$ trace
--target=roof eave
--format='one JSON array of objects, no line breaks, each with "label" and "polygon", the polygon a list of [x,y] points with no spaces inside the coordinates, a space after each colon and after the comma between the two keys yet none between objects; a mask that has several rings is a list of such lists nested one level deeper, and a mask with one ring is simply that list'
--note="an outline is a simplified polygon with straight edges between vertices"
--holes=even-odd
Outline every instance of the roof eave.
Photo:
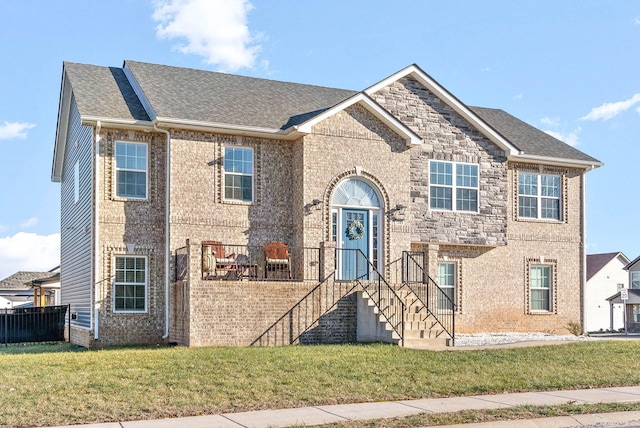
[{"label": "roof eave", "polygon": [[534,163],[538,164],[542,163],[550,165],[568,167],[590,170],[600,167],[604,165],[602,162],[595,160],[581,160],[564,158],[560,158],[527,154],[521,154],[508,156],[509,161],[528,163]]},{"label": "roof eave", "polygon": [[67,138],[68,129],[67,125],[71,107],[72,89],[67,77],[64,63],[63,65],[58,114],[55,139],[54,142],[54,149],[51,176],[52,182],[60,182],[62,174],[62,166],[64,158],[65,148],[65,142]]},{"label": "roof eave", "polygon": [[414,63],[368,88],[364,92],[368,95],[372,94],[394,82],[402,78],[409,76],[413,77],[447,104],[451,108],[467,120],[508,155],[515,155],[520,153],[519,149],[513,145],[499,133],[486,123],[468,107],[436,81],[416,65]]},{"label": "roof eave", "polygon": [[207,132],[217,132],[235,135],[239,135],[269,138],[277,137],[282,139],[291,140],[303,135],[297,132],[293,127],[285,129],[279,129],[229,124],[167,118],[157,117],[155,124],[159,127],[166,129],[171,128],[176,128]]}]

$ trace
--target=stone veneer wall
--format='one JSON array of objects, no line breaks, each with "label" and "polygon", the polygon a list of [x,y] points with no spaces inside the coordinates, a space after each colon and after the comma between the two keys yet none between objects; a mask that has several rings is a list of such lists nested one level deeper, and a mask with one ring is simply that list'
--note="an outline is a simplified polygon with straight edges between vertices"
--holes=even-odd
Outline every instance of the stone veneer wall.
[{"label": "stone veneer wall", "polygon": [[[411,191],[410,212],[412,231],[411,239],[415,242],[442,242],[466,245],[506,245],[506,214],[507,200],[506,157],[503,150],[485,137],[467,121],[414,79],[405,77],[373,94],[373,98],[424,139],[423,144],[411,149]],[[479,165],[479,213],[429,210],[429,160],[472,163]]]}]

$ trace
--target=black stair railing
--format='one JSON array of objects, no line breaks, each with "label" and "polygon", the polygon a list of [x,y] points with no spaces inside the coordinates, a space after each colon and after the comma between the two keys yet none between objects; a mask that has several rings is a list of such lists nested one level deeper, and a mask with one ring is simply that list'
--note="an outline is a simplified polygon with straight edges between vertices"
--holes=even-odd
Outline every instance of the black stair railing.
[{"label": "black stair railing", "polygon": [[404,251],[402,257],[402,283],[408,287],[416,296],[421,303],[426,309],[428,313],[432,315],[434,319],[451,338],[453,346],[455,343],[455,320],[456,304],[452,299],[428,274],[424,268],[425,264],[424,252],[418,252]]},{"label": "black stair railing", "polygon": [[338,266],[338,273],[341,281],[352,281],[358,284],[368,295],[371,300],[377,308],[381,316],[399,337],[401,346],[404,346],[405,314],[405,304],[392,287],[361,250],[357,249],[336,249],[336,266]]},{"label": "black stair railing", "polygon": [[355,282],[340,282],[334,280],[334,273],[331,273],[303,297],[288,311],[284,314],[257,338],[252,342],[250,346],[279,346],[299,343],[302,336],[318,323],[322,316],[326,314],[334,308],[342,298],[352,292],[357,285]]}]

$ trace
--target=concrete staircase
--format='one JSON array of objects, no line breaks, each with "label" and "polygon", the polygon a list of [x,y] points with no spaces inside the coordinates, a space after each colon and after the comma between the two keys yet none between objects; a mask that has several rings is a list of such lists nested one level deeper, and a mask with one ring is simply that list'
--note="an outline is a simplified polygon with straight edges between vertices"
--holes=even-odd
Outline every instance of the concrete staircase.
[{"label": "concrete staircase", "polygon": [[[414,293],[404,286],[401,290],[396,290],[397,295],[405,303],[404,322],[404,347],[415,349],[441,349],[451,345],[452,341],[450,337],[443,329],[433,316],[427,313],[427,309],[423,306]],[[380,342],[400,344],[400,337],[388,322],[373,301],[367,291],[358,291],[358,320],[357,333],[359,342]],[[385,306],[383,301],[381,306]]]},{"label": "concrete staircase", "polygon": [[418,349],[428,349],[441,348],[451,346],[452,340],[448,334],[431,314],[428,314],[426,309],[418,299],[415,294],[406,288],[397,291],[398,295],[403,299],[406,308],[404,317],[405,323],[404,347]]}]

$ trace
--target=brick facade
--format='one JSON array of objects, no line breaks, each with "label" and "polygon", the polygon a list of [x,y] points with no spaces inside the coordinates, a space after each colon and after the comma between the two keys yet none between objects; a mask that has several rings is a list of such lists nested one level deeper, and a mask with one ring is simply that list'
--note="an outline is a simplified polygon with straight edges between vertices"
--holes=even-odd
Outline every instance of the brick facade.
[{"label": "brick facade", "polygon": [[[335,248],[331,239],[331,200],[335,187],[344,179],[362,179],[377,191],[380,201],[381,267],[398,260],[404,250],[425,250],[429,275],[436,278],[438,261],[456,262],[456,332],[511,331],[564,332],[568,322],[581,322],[582,253],[583,171],[509,162],[504,152],[414,79],[404,78],[375,93],[372,98],[425,140],[420,146],[408,147],[405,140],[362,106],[353,105],[315,125],[311,134],[292,141],[171,129],[170,210],[170,252],[186,246],[190,249],[189,273],[186,280],[171,282],[169,338],[165,338],[165,237],[166,136],[160,133],[103,129],[97,171],[99,219],[98,253],[99,267],[99,344],[154,343],[168,340],[190,346],[221,345],[247,346],[299,301],[316,283],[296,282],[202,281],[200,242],[214,239],[228,244],[258,246],[270,241],[283,241],[293,247]],[[479,165],[479,211],[475,213],[433,211],[429,207],[429,160],[464,162]],[[517,215],[517,171],[542,171],[562,175],[562,222],[521,220]],[[149,201],[125,201],[115,198],[113,144],[117,140],[149,143]],[[122,253],[148,257],[148,311],[140,314],[120,314],[113,312],[113,259]],[[229,202],[223,199],[223,149],[229,146],[251,147],[254,161],[254,202],[248,203]],[[302,339],[310,343],[355,341],[355,297],[350,295]],[[529,312],[528,265],[545,261],[553,264],[552,312],[541,314]],[[394,218],[390,210],[397,205],[407,206],[404,218]],[[91,333],[72,332],[72,339],[90,343]],[[320,206],[307,209],[313,200],[321,200]]]}]

